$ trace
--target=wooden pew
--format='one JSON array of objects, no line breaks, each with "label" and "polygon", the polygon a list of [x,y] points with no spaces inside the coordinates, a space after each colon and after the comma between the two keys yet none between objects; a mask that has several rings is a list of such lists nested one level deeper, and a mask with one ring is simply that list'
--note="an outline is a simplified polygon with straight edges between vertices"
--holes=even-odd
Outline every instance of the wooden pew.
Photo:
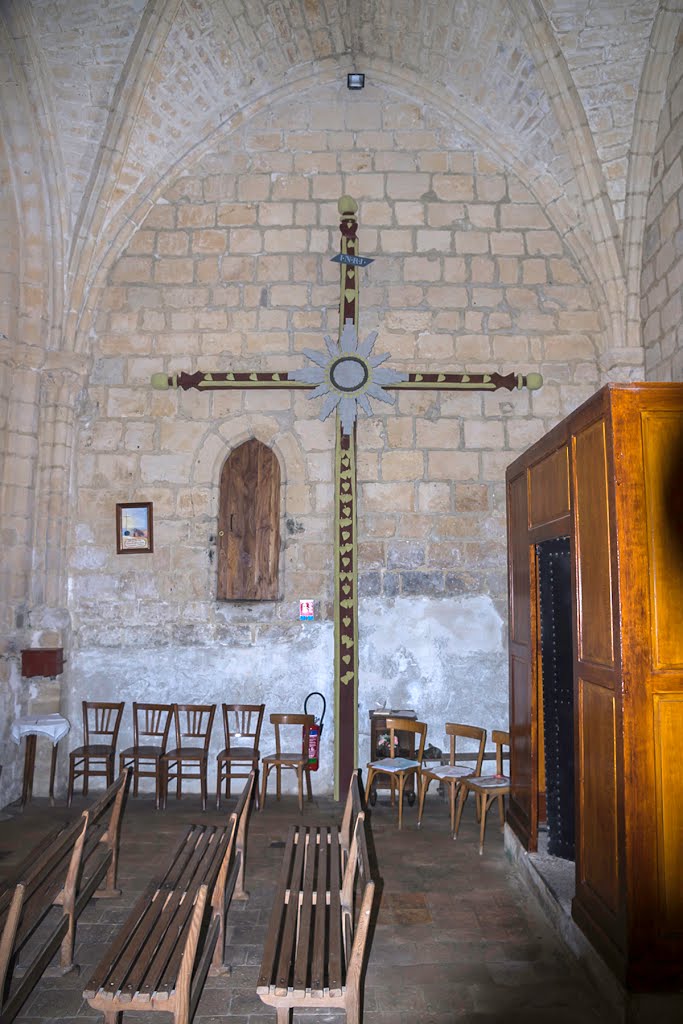
[{"label": "wooden pew", "polygon": [[103,1012],[106,1024],[116,1024],[125,1011],[162,1011],[172,1014],[175,1024],[187,1024],[193,1015],[209,970],[223,971],[226,918],[233,892],[237,898],[246,898],[243,884],[247,821],[252,801],[255,775],[252,771],[236,808],[225,826],[191,825],[174,851],[163,877],[150,885],[140,898],[94,972],[83,994],[93,1008]]},{"label": "wooden pew", "polygon": [[290,828],[282,867],[266,938],[256,992],[264,1003],[276,1009],[277,1024],[288,1024],[294,1008],[345,1008],[348,1024],[360,1024],[361,979],[375,890],[368,855],[365,817],[358,776],[356,772],[352,778],[341,826],[295,825]]},{"label": "wooden pew", "polygon": [[[116,885],[119,834],[124,800],[129,781],[126,770],[94,805],[88,808],[72,824],[60,826],[43,839],[20,866],[13,881],[5,886],[0,893],[0,1020],[5,1024],[13,1020],[57,951],[61,946],[60,967],[64,974],[74,968],[74,954],[77,920],[91,897],[99,898],[120,895]],[[31,939],[31,956],[20,977],[17,968],[19,956]],[[52,907],[60,907],[62,912],[54,923],[50,914]]]}]

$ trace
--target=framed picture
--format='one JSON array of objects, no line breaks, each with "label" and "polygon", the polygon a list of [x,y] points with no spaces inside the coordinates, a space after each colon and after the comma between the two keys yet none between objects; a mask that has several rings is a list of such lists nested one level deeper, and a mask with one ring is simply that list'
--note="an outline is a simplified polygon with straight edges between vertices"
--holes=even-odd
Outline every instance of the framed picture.
[{"label": "framed picture", "polygon": [[116,529],[117,553],[151,553],[153,549],[153,507],[151,502],[133,502],[129,503],[116,503]]}]

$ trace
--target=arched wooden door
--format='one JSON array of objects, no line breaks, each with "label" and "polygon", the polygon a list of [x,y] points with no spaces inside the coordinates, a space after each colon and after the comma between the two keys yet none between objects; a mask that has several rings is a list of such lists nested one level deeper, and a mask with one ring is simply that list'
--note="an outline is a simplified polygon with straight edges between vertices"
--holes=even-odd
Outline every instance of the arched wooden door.
[{"label": "arched wooden door", "polygon": [[279,517],[280,491],[280,472],[278,460],[271,449],[256,439],[250,439],[231,452],[223,467],[220,484],[218,533],[218,571],[217,598],[227,600],[276,600],[279,596],[279,582],[278,575],[280,540]]}]

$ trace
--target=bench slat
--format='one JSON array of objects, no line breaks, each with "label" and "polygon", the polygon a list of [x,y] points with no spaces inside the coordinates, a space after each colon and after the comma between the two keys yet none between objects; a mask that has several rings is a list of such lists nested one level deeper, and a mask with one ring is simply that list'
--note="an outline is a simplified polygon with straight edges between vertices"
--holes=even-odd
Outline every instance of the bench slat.
[{"label": "bench slat", "polygon": [[311,969],[310,984],[311,994],[322,995],[325,987],[325,973],[324,968],[326,952],[327,893],[329,866],[329,845],[325,834],[327,830],[320,829],[321,841],[316,845],[318,854],[316,898],[312,947],[310,951]]},{"label": "bench slat", "polygon": [[[275,896],[264,947],[261,970],[257,982],[257,989],[269,990],[273,981],[274,969],[279,941],[282,910],[289,879],[281,872]],[[289,866],[291,862],[296,832],[296,826],[291,826],[288,833],[283,863]]]},{"label": "bench slat", "polygon": [[144,983],[139,986],[139,993],[147,995],[155,994],[162,996],[173,991],[181,961],[188,930],[190,926],[192,911],[199,888],[202,884],[207,884],[210,890],[215,883],[229,837],[227,828],[211,828],[210,843],[197,843],[203,850],[201,859],[197,864],[192,883],[178,909],[173,922],[173,928],[169,929],[147,970]]},{"label": "bench slat", "polygon": [[[299,933],[293,979],[293,990],[303,990],[307,987],[309,954],[308,937],[311,930],[311,922],[313,911],[314,878],[316,866],[316,852],[315,831],[308,833],[306,840],[308,846],[301,898]],[[290,899],[294,898],[290,893]]]},{"label": "bench slat", "polygon": [[295,958],[295,947],[297,936],[297,926],[299,910],[299,894],[302,885],[306,846],[305,835],[299,831],[298,840],[295,847],[290,883],[290,897],[285,909],[279,960],[275,980],[275,992],[280,993],[286,993],[290,984],[290,973],[291,965]]},{"label": "bench slat", "polygon": [[341,890],[339,836],[338,832],[335,828],[330,835],[330,895],[328,928],[329,934],[328,971],[328,985],[331,995],[336,995],[341,993],[345,981],[341,932],[341,912],[340,891]]},{"label": "bench slat", "polygon": [[196,872],[213,834],[213,827],[205,828],[195,825],[191,825],[179,843],[175,854],[161,883],[159,888],[177,888],[186,890],[193,885]]},{"label": "bench slat", "polygon": [[141,953],[133,963],[127,977],[121,987],[121,997],[126,998],[132,998],[146,982],[151,960],[170,930],[174,928],[177,918],[177,914],[182,898],[189,898],[179,890],[170,891],[160,890],[167,897],[163,903],[161,912],[154,923],[146,938]]},{"label": "bench slat", "polygon": [[172,916],[172,908],[166,910],[168,902],[173,898],[173,892],[168,890],[156,890],[149,901],[140,901],[137,907],[137,914],[130,917],[126,929],[128,941],[121,946],[118,957],[108,972],[101,986],[107,994],[113,995],[122,990],[128,977],[136,962],[138,957],[145,948],[150,935],[165,909],[167,919]]}]

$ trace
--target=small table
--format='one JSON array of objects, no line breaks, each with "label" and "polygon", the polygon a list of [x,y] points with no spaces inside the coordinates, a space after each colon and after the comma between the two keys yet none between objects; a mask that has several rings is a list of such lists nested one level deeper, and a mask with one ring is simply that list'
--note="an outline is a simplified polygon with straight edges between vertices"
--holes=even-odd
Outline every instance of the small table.
[{"label": "small table", "polygon": [[26,738],[22,794],[20,803],[22,807],[32,799],[37,735],[45,735],[52,741],[52,752],[49,791],[50,802],[54,804],[54,782],[55,778],[58,743],[70,730],[69,720],[57,713],[39,716],[26,716],[18,718],[11,727],[11,737],[16,744],[20,745],[22,737]]}]

